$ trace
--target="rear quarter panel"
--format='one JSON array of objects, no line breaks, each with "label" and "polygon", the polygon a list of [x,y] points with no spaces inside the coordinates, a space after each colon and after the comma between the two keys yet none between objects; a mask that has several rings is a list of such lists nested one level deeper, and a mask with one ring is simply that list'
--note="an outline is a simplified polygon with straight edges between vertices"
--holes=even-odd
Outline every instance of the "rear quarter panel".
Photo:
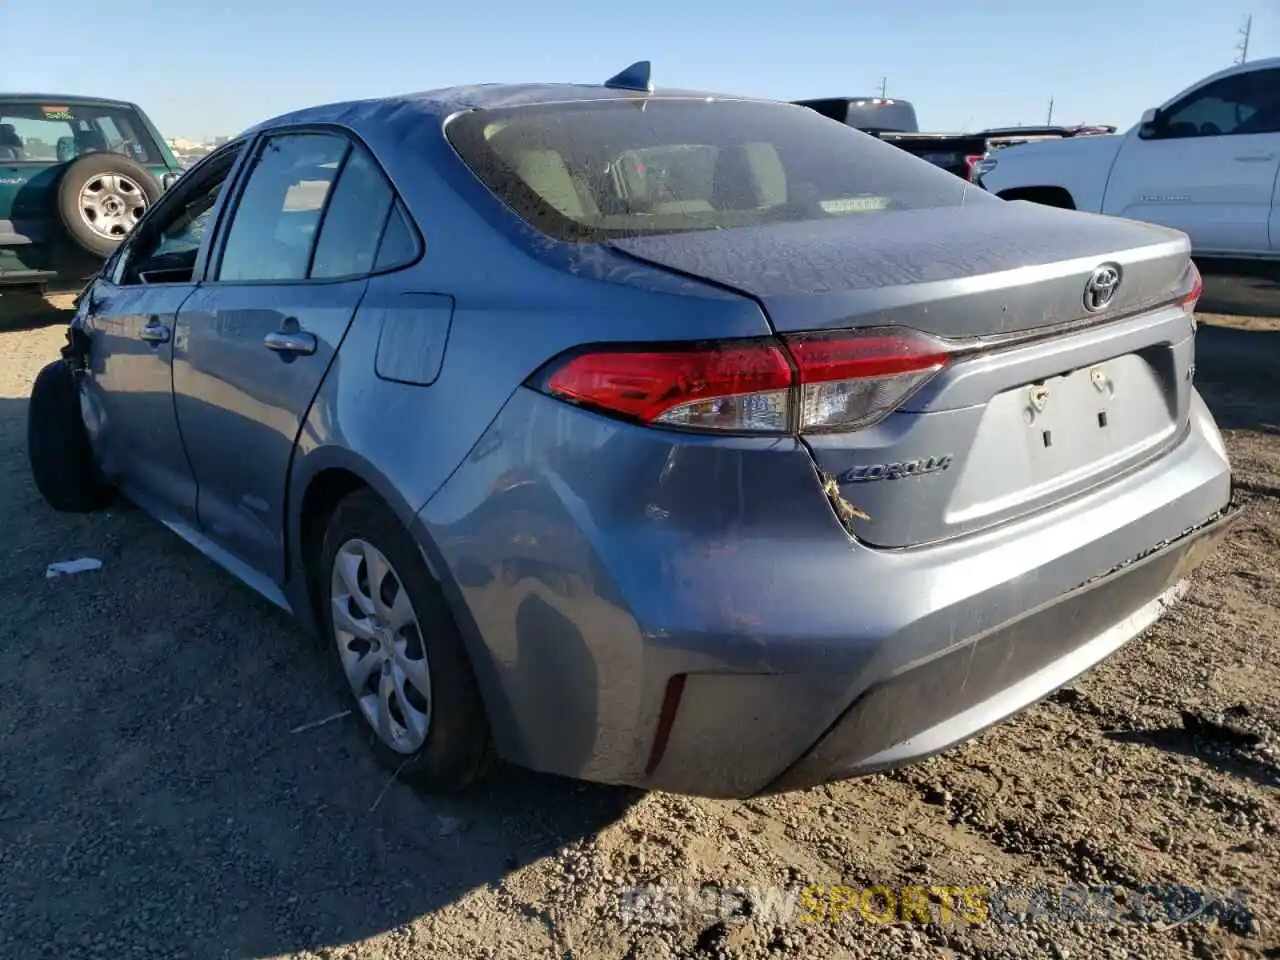
[{"label": "rear quarter panel", "polygon": [[[573,248],[543,240],[517,222],[461,163],[436,128],[419,123],[405,139],[390,134],[385,124],[371,123],[356,130],[378,155],[423,235],[426,253],[415,265],[372,279],[340,350],[303,423],[290,475],[291,570],[300,569],[301,545],[297,534],[306,488],[321,471],[337,466],[355,473],[376,489],[407,524],[463,461],[523,381],[561,351],[592,342],[762,336],[770,332],[763,314],[753,300],[659,271],[597,247]],[[434,329],[417,343],[421,358],[397,356],[393,365],[377,355],[386,326],[392,324]],[[441,303],[452,303],[448,319],[441,318]],[[405,312],[420,312],[405,325]]]},{"label": "rear quarter panel", "polygon": [[[544,240],[521,224],[463,167],[439,132],[422,123],[403,139],[387,135],[386,127],[372,123],[365,138],[381,159],[423,235],[426,251],[418,264],[373,279],[300,432],[289,480],[290,597],[306,621],[301,512],[308,487],[325,470],[337,468],[355,474],[375,489],[419,540],[430,563],[449,591],[492,717],[506,736],[506,755],[529,758],[521,749],[495,651],[476,630],[466,602],[455,586],[468,572],[454,568],[466,550],[440,548],[422,510],[454,474],[474,482],[485,470],[460,471],[462,464],[482,460],[496,448],[521,450],[538,465],[547,449],[559,449],[554,431],[534,448],[502,428],[502,413],[532,394],[520,384],[559,352],[588,343],[763,336],[770,328],[755,301],[706,284],[684,279],[598,247],[571,248]],[[523,576],[538,570],[520,562],[522,547],[508,542],[522,529],[550,548],[552,561],[572,554],[575,568],[590,567],[592,548],[555,511],[545,512],[499,486],[474,492],[495,511],[508,539],[492,547],[500,553],[510,548]],[[391,360],[378,347],[393,327],[403,347]],[[828,525],[835,523],[815,484],[814,507]],[[803,457],[801,475],[812,484],[812,468]],[[403,336],[416,326],[422,337]]]},{"label": "rear quarter panel", "polygon": [[[502,208],[479,214],[471,202],[496,204],[440,138],[420,150],[371,140],[426,240],[424,257],[410,268],[374,278],[309,417],[300,464],[315,450],[336,442],[378,463],[416,512],[461,461],[518,386],[545,363],[566,349],[594,342],[766,336],[770,329],[759,307],[748,298],[647,267],[599,247],[572,247],[541,240],[530,230],[524,232]],[[414,378],[412,364],[398,357],[396,381],[379,377],[377,352],[386,319],[400,309],[423,309],[421,294],[452,298],[453,308],[444,345],[424,340],[423,363],[432,368],[428,377]],[[478,190],[471,196],[459,195],[457,180],[466,190],[468,177]],[[466,175],[455,180],[439,172],[455,165]]]}]

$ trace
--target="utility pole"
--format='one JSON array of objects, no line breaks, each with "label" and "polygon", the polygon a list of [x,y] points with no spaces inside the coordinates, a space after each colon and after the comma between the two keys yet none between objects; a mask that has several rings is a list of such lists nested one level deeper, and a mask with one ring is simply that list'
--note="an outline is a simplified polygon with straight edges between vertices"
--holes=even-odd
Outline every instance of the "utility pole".
[{"label": "utility pole", "polygon": [[1251,31],[1251,24],[1252,18],[1251,15],[1246,17],[1245,23],[1243,27],[1239,32],[1241,39],[1236,48],[1239,54],[1239,58],[1235,62],[1238,64],[1244,64],[1247,60],[1249,42]]},{"label": "utility pole", "polygon": [[1054,99],[1052,96],[1049,101],[1048,110],[1047,125],[1052,125],[1053,119]]},{"label": "utility pole", "polygon": [[887,82],[887,77],[882,77],[880,88],[880,98],[882,99],[886,98]]}]

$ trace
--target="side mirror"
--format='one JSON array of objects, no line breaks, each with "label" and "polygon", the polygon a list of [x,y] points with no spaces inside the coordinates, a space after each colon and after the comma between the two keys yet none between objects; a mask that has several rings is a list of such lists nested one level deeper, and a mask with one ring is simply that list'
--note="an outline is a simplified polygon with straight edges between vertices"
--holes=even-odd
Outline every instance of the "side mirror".
[{"label": "side mirror", "polygon": [[1145,111],[1142,115],[1139,125],[1138,135],[1140,139],[1152,139],[1159,135],[1161,122],[1159,112],[1156,108],[1152,108]]},{"label": "side mirror", "polygon": [[181,176],[181,172],[171,172],[163,175],[161,181],[162,189],[167,190],[173,186]]}]

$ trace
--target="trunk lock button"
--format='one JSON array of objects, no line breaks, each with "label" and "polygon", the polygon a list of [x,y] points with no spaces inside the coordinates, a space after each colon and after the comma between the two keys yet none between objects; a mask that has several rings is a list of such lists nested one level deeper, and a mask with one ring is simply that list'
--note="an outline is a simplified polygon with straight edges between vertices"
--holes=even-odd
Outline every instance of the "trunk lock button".
[{"label": "trunk lock button", "polygon": [[1030,402],[1033,409],[1037,412],[1043,412],[1047,405],[1049,398],[1049,391],[1046,385],[1042,384],[1035,384],[1030,391]]}]

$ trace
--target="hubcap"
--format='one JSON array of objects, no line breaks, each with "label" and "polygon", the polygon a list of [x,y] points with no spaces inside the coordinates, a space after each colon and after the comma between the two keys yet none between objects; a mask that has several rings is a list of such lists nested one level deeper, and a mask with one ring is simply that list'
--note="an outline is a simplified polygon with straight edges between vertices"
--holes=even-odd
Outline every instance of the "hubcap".
[{"label": "hubcap", "polygon": [[105,174],[89,180],[80,191],[79,204],[83,222],[95,233],[107,239],[120,242],[131,231],[147,208],[147,197],[138,184],[129,177],[117,174]]},{"label": "hubcap", "polygon": [[399,753],[412,754],[422,747],[430,728],[431,712],[430,672],[417,615],[400,578],[387,557],[373,545],[357,538],[343,543],[334,560],[331,575],[332,618],[334,637],[343,668],[361,711],[382,742]]}]

